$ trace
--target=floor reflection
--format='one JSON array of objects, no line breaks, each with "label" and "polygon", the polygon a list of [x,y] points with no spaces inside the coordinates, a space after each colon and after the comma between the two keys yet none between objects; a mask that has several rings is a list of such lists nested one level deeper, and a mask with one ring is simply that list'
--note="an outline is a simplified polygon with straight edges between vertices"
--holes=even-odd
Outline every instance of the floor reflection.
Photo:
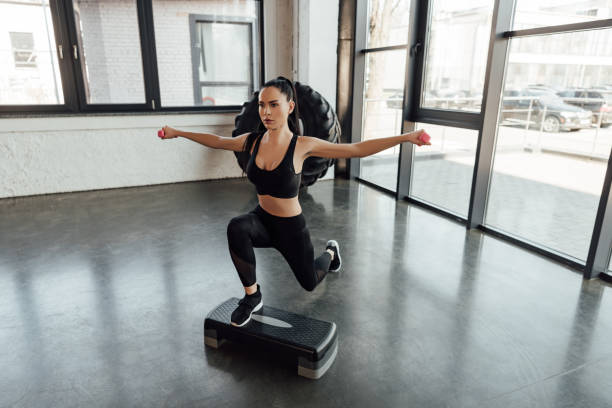
[{"label": "floor reflection", "polygon": [[283,258],[272,248],[256,251],[258,276],[263,284],[264,304],[336,323],[339,335],[338,357],[322,381],[309,382],[295,375],[295,365],[271,353],[234,344],[218,350],[204,349],[202,327],[205,315],[222,301],[243,291],[227,250],[226,227],[232,217],[252,210],[257,203],[253,187],[244,180],[221,181],[42,197],[0,203],[0,338],[7,343],[0,351],[0,406],[159,406],[408,406],[559,406],[563,405],[608,406],[612,401],[606,387],[612,362],[609,352],[612,318],[604,312],[610,288],[597,281],[584,282],[575,271],[451,220],[350,180],[322,180],[301,193],[300,199],[315,248],[322,251],[327,240],[336,238],[342,247],[343,271],[329,275],[312,293],[302,290]]}]

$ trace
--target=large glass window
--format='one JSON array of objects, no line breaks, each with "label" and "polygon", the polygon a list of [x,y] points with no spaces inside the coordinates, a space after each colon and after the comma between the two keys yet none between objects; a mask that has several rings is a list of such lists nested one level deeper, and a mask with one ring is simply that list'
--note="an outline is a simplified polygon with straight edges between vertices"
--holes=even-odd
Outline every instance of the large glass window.
[{"label": "large glass window", "polygon": [[463,217],[467,217],[473,173],[478,131],[474,130],[417,123],[417,129],[424,128],[431,137],[431,146],[422,146],[415,149],[411,181],[410,196],[447,210]]},{"label": "large glass window", "polygon": [[138,19],[137,15],[136,0],[115,0],[102,2],[87,0],[73,0],[73,6],[80,51],[79,55],[84,81],[86,99],[88,104],[110,104],[145,103],[144,79]]},{"label": "large glass window", "polygon": [[189,3],[166,0],[153,0],[155,36],[161,99],[162,106],[207,106],[242,105],[259,86],[260,70],[259,16],[260,1],[244,0],[220,2],[194,1]]},{"label": "large glass window", "polygon": [[569,1],[547,0],[516,0],[516,5],[514,21],[514,30],[585,22],[611,18],[612,16],[612,5],[609,0],[593,0],[587,1],[579,0]]},{"label": "large glass window", "polygon": [[491,23],[493,0],[476,0],[459,2],[452,0],[432,0],[425,58],[424,83],[421,106],[425,108],[432,108],[480,112],[481,107]]},{"label": "large glass window", "polygon": [[50,113],[156,111],[224,111],[240,107],[261,85],[263,64],[260,25],[262,10],[262,0],[194,0],[190,1],[154,0],[72,0],[68,1],[46,0],[0,0],[0,113]]},{"label": "large glass window", "polygon": [[[612,84],[612,66],[609,61],[612,47],[612,29],[511,39],[508,66],[498,124],[496,149],[485,220],[486,224],[533,243],[584,261],[588,251],[612,142],[612,117],[605,98],[608,84]],[[560,47],[567,49],[560,53]]]},{"label": "large glass window", "polygon": [[196,24],[196,34],[200,48],[196,47],[198,65],[196,82],[193,89],[199,90],[199,97],[202,104],[211,105],[238,105],[248,100],[253,91],[253,65],[251,47],[251,33],[253,28],[251,23],[199,21]]},{"label": "large glass window", "polygon": [[[404,86],[406,50],[370,52],[366,57],[365,90],[363,100],[362,140],[393,136],[401,134],[402,118],[402,109]],[[399,145],[364,158],[360,159],[360,178],[396,192],[398,169]]]},{"label": "large glass window", "polygon": [[0,105],[40,105],[63,104],[64,98],[56,48],[53,23],[49,7],[48,0],[34,2],[22,1],[0,1]]},{"label": "large glass window", "polygon": [[[404,108],[393,101],[406,100],[410,112],[403,112],[402,121],[416,121],[416,128],[424,128],[432,137],[432,146],[409,148],[413,157],[402,156],[399,193],[439,209],[444,213],[466,218],[470,228],[479,226],[522,242],[528,247],[540,247],[551,256],[577,266],[585,263],[612,146],[612,26],[612,4],[607,0],[520,0],[498,3],[499,15],[493,16],[494,0],[428,0],[419,4],[415,30],[406,30],[410,24],[386,22],[395,15],[394,9],[402,1],[364,0],[358,2],[357,20],[367,31],[366,43],[368,48],[410,44],[410,58],[389,62],[390,51],[365,50],[365,58],[356,57],[356,73],[365,69],[363,88],[362,139],[400,133],[401,126],[388,110]],[[397,183],[398,149],[390,149],[380,154],[360,159],[360,178],[395,192]],[[398,66],[412,74],[410,87],[406,88],[393,71]],[[405,44],[393,38],[392,32],[411,36]],[[604,255],[597,253],[597,265],[601,265]],[[377,70],[385,72],[378,81],[374,74]],[[491,24],[494,16],[497,24],[493,35]],[[478,170],[474,166],[478,147]],[[414,91],[415,95],[405,95],[406,89]],[[492,38],[496,46],[489,49]]]},{"label": "large glass window", "polygon": [[[368,52],[365,56],[365,66],[361,141],[382,137],[387,137],[401,134],[406,68],[406,59],[407,49],[402,49]],[[410,0],[367,0],[367,14],[368,28],[365,48],[372,48],[403,45],[407,45],[410,9]],[[399,145],[360,160],[359,177],[391,191],[396,191],[398,171]]]}]

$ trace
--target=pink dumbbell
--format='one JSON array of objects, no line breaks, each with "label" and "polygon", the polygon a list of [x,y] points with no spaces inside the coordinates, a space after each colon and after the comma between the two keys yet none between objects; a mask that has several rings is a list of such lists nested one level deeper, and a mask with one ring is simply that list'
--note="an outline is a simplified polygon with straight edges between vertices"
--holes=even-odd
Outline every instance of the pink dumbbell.
[{"label": "pink dumbbell", "polygon": [[164,129],[158,131],[158,137],[163,138],[165,135],[164,131],[162,130]]},{"label": "pink dumbbell", "polygon": [[419,135],[418,139],[424,143],[428,143],[430,141],[431,137],[425,131]]}]

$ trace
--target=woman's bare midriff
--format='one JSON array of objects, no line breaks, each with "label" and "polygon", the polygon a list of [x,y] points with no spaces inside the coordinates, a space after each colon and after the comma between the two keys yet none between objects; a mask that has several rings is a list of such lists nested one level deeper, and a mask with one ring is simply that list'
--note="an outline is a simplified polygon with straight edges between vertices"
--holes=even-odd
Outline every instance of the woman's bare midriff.
[{"label": "woman's bare midriff", "polygon": [[302,210],[297,196],[292,198],[279,198],[268,195],[258,195],[259,204],[266,212],[279,217],[290,217],[298,215],[302,212]]}]

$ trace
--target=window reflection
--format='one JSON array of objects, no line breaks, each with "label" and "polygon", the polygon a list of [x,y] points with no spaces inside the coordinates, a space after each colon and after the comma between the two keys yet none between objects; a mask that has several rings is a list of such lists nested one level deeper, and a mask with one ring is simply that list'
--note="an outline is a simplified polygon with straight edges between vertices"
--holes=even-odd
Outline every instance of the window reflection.
[{"label": "window reflection", "polygon": [[431,17],[425,57],[424,92],[422,98],[422,107],[443,109],[480,112],[486,67],[492,12],[492,1],[478,0],[456,2],[452,0],[433,0],[431,8]]}]

